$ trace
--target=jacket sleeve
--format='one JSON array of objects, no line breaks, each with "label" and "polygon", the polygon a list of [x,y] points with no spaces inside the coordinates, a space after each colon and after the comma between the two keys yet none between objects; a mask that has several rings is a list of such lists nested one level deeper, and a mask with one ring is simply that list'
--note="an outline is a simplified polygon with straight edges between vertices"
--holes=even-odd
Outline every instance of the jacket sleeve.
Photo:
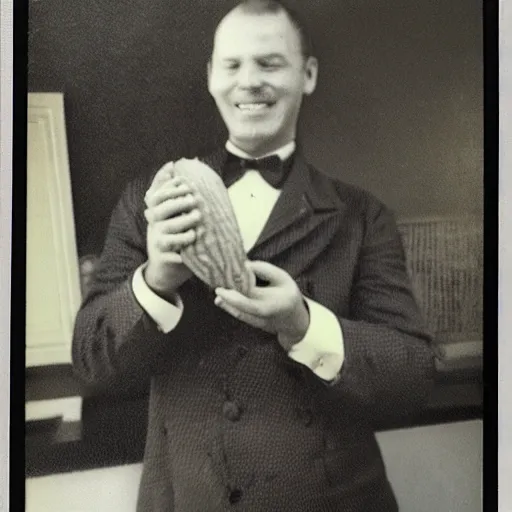
[{"label": "jacket sleeve", "polygon": [[328,389],[335,397],[340,395],[368,420],[373,423],[392,421],[419,412],[426,403],[434,381],[436,353],[414,296],[406,265],[402,241],[392,214],[389,210],[375,200],[369,208],[368,221],[351,294],[350,313],[344,317],[338,317],[342,330],[345,356],[339,379]]},{"label": "jacket sleeve", "polygon": [[72,346],[72,358],[75,371],[86,384],[104,388],[114,384],[131,389],[138,386],[138,381],[147,381],[150,374],[158,370],[158,363],[175,338],[176,332],[166,335],[159,330],[156,324],[138,303],[132,290],[132,279],[136,269],[146,261],[146,223],[143,215],[144,207],[143,199],[147,183],[143,178],[130,183],[123,193],[112,214],[98,268],[94,281],[78,312],[75,322]]}]

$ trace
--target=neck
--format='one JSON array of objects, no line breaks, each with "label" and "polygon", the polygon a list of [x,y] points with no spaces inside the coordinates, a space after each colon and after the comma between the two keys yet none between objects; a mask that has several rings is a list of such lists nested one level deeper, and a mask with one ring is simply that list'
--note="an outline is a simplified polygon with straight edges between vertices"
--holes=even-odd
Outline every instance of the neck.
[{"label": "neck", "polygon": [[270,154],[274,153],[284,146],[290,143],[294,140],[293,138],[283,141],[273,143],[257,144],[254,143],[237,141],[230,138],[230,143],[242,151],[250,156],[255,159],[264,157]]}]

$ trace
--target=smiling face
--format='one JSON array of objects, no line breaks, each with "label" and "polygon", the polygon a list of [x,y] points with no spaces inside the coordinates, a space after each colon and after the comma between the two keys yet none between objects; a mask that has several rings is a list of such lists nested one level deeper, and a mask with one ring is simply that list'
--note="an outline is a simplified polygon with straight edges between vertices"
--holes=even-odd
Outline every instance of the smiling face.
[{"label": "smiling face", "polygon": [[228,129],[230,139],[235,145],[256,157],[275,150],[294,139],[299,112],[303,96],[311,94],[315,90],[317,74],[317,61],[312,57],[304,58],[301,49],[299,34],[285,13],[251,14],[235,9],[224,18],[217,29],[212,57],[208,70],[208,88]]}]

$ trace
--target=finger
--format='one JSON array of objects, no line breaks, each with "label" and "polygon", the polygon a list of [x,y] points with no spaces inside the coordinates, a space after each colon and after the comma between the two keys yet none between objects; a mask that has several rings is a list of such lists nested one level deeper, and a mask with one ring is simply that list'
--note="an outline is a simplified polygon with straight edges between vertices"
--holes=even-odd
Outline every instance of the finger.
[{"label": "finger", "polygon": [[196,238],[195,231],[191,229],[185,232],[176,234],[163,234],[158,237],[155,243],[156,247],[162,252],[174,252],[178,251],[194,242]]},{"label": "finger", "polygon": [[145,214],[146,219],[149,223],[170,219],[178,216],[181,214],[189,214],[195,211],[194,215],[200,215],[200,211],[197,207],[197,202],[193,196],[187,196],[170,199],[152,207],[146,209]]},{"label": "finger", "polygon": [[172,251],[168,251],[163,253],[160,257],[161,257],[164,263],[183,264],[183,260],[181,255],[177,252]]},{"label": "finger", "polygon": [[157,185],[161,182],[174,176],[174,162],[170,161],[165,164],[158,170],[153,179],[152,183]]},{"label": "finger", "polygon": [[221,288],[217,288],[215,291],[216,295],[224,302],[230,306],[245,313],[261,317],[266,316],[268,313],[266,305],[262,302],[253,298],[247,297],[235,290]]},{"label": "finger", "polygon": [[247,267],[247,269],[249,276],[249,294],[251,297],[256,290],[256,276],[252,270],[253,269],[251,269]]},{"label": "finger", "polygon": [[155,206],[167,200],[189,195],[194,198],[192,190],[188,184],[177,181],[173,179],[154,190],[149,189],[145,196],[145,202],[148,207]]},{"label": "finger", "polygon": [[215,302],[214,300],[215,305],[222,309],[235,318],[252,326],[261,329],[265,329],[266,325],[265,319],[258,317],[242,311],[224,301],[220,297],[216,297]]},{"label": "finger", "polygon": [[203,238],[205,236],[206,232],[206,227],[201,222],[194,227],[195,233],[195,240],[199,240]]},{"label": "finger", "polygon": [[202,219],[201,212],[197,209],[195,209],[190,212],[170,218],[160,222],[158,229],[165,234],[175,234],[182,233],[191,229],[198,228]]},{"label": "finger", "polygon": [[272,285],[277,285],[286,283],[290,278],[289,274],[287,272],[280,268],[267,262],[261,261],[246,261],[246,267],[253,272],[259,278],[270,283]]},{"label": "finger", "polygon": [[164,183],[173,178],[174,174],[173,170],[174,166],[174,162],[167,162],[162,168],[158,170],[153,179],[150,187],[147,192],[152,191],[158,188]]}]

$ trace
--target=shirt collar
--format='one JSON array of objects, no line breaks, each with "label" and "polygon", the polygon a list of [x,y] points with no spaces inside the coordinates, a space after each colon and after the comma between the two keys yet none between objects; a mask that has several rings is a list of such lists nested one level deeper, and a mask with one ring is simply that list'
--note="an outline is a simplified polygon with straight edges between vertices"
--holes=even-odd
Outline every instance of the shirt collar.
[{"label": "shirt collar", "polygon": [[[296,142],[293,140],[283,146],[277,150],[266,154],[261,156],[261,158],[272,155],[276,155],[283,161],[290,157],[295,150],[296,146]],[[255,159],[253,157],[237,147],[229,139],[225,146],[228,151],[237,156],[241,158],[248,159]]]}]

